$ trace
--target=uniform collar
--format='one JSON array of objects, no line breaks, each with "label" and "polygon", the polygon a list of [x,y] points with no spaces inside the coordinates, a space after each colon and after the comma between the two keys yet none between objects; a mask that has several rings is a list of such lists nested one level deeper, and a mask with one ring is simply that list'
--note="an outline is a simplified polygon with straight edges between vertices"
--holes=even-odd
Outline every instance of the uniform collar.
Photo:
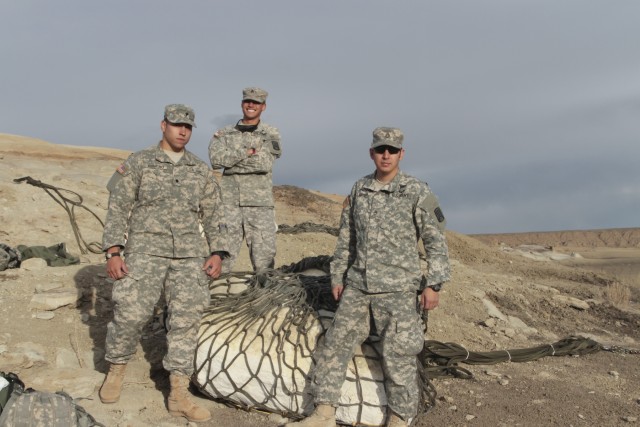
[{"label": "uniform collar", "polygon": [[[252,131],[252,133],[259,132],[264,132],[265,128],[265,126],[261,120],[259,122],[256,126],[255,130]],[[233,126],[234,131],[243,132],[238,129],[238,125],[242,125],[241,124],[242,119],[241,119],[234,125]],[[243,125],[246,126],[251,126],[249,125]]]},{"label": "uniform collar", "polygon": [[[392,193],[402,189],[406,186],[406,176],[403,172],[399,170],[395,177],[380,191],[383,191]],[[376,191],[377,184],[376,186],[375,172],[366,177],[367,179],[362,187],[372,191]]]},{"label": "uniform collar", "polygon": [[[160,143],[158,143],[155,153],[155,160],[164,163],[173,163],[173,162],[160,146]],[[195,165],[196,163],[194,155],[186,149],[184,149],[184,154],[180,160],[175,164],[180,164],[184,163],[188,165]]]}]

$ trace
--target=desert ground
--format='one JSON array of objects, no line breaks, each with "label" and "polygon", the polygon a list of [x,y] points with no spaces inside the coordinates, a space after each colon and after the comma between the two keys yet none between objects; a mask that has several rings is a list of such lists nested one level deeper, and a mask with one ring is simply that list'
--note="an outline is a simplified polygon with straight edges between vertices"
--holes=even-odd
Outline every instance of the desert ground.
[{"label": "desert ground", "polygon": [[[430,313],[427,340],[456,343],[473,352],[520,349],[550,344],[569,336],[585,336],[605,346],[601,351],[581,356],[545,357],[525,363],[505,362],[492,365],[459,365],[473,372],[473,379],[446,377],[432,379],[438,395],[436,407],[415,419],[414,426],[604,426],[637,425],[640,418],[640,280],[640,229],[571,231],[472,236],[446,231],[454,278],[442,289],[440,307]],[[12,180],[27,176],[81,196],[82,205],[104,220],[107,204],[106,181],[129,152],[111,149],[57,145],[26,137],[0,134],[0,242],[12,246],[50,246],[61,242],[82,261],[77,266],[49,267],[40,259],[26,260],[21,267],[0,271],[0,371],[17,373],[27,386],[40,390],[65,390],[100,422],[108,426],[190,426],[186,419],[170,417],[165,408],[169,377],[160,364],[164,341],[163,330],[151,323],[128,370],[121,401],[103,406],[96,395],[106,370],[103,358],[105,329],[110,317],[111,281],[105,276],[103,255],[86,252],[77,241],[66,210],[41,188]],[[337,227],[343,195],[322,194],[293,186],[275,187],[277,223],[292,225],[307,222]],[[296,262],[305,257],[332,254],[336,238],[328,233],[278,234],[276,267]],[[202,426],[275,427],[287,421],[279,415],[241,409],[201,396],[195,398],[214,413],[214,418]],[[82,238],[88,244],[101,241],[101,223],[88,211],[77,206],[73,210]],[[246,270],[250,267],[245,250],[236,269]],[[79,202],[75,194],[61,191],[70,200]],[[368,171],[354,174],[354,180]]]}]

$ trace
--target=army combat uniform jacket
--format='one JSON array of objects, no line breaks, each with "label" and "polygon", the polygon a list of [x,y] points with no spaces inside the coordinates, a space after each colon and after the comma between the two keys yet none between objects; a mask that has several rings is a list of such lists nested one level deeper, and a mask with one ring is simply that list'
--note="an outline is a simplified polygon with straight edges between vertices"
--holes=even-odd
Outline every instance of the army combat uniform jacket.
[{"label": "army combat uniform jacket", "polygon": [[[170,258],[208,257],[213,251],[227,251],[226,230],[219,186],[210,168],[196,156],[186,150],[182,158],[175,165],[158,145],[132,154],[117,170],[109,182],[109,208],[103,236],[103,249],[118,245],[126,247],[126,253],[139,253]],[[200,230],[201,225],[204,231],[204,238]]]},{"label": "army combat uniform jacket", "polygon": [[333,285],[349,285],[368,293],[415,291],[420,290],[422,277],[417,246],[418,238],[422,239],[428,260],[427,285],[443,283],[450,279],[447,244],[432,209],[433,196],[427,184],[400,171],[390,183],[382,187],[375,180],[374,173],[357,181],[350,192],[350,205],[343,210],[339,235],[331,267]]},{"label": "army combat uniform jacket", "polygon": [[[280,135],[278,129],[265,123],[260,122],[254,132],[241,132],[234,124],[217,131],[214,135],[209,146],[209,155],[213,169],[223,169],[223,175],[221,181],[222,196],[226,205],[242,206],[274,207],[272,188],[272,169],[274,161],[281,156]],[[247,150],[252,148],[256,149],[256,154],[248,155]]]}]

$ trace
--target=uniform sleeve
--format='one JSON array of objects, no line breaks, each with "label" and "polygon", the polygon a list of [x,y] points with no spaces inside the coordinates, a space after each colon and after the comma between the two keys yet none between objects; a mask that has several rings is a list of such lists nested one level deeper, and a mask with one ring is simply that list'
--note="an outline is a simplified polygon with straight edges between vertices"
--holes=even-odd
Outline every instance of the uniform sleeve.
[{"label": "uniform sleeve", "polygon": [[209,247],[210,253],[218,251],[229,252],[227,240],[227,228],[225,220],[224,209],[221,198],[221,191],[218,183],[211,170],[207,174],[208,178],[203,190],[201,201],[202,223],[204,231]]},{"label": "uniform sleeve", "polygon": [[414,216],[415,222],[417,227],[425,250],[428,267],[426,277],[427,285],[441,284],[450,280],[450,268],[448,256],[448,249],[444,233],[441,229],[441,221],[437,218],[432,208],[432,201],[434,196],[426,185],[420,194]]},{"label": "uniform sleeve", "polygon": [[355,188],[355,185],[348,200],[344,205],[342,210],[338,237],[333,257],[330,266],[332,285],[344,285],[346,275],[348,268],[352,265],[355,260],[356,252],[356,236],[353,212]]},{"label": "uniform sleeve", "polygon": [[135,202],[141,178],[140,168],[132,155],[122,165],[117,168],[110,180],[107,187],[110,193],[109,195],[108,210],[103,235],[103,251],[114,246],[125,246],[125,237],[128,231],[129,219],[130,214]]},{"label": "uniform sleeve", "polygon": [[230,168],[234,166],[239,162],[248,157],[247,152],[248,147],[246,147],[244,142],[240,135],[232,135],[226,134],[224,130],[220,130],[215,133],[210,141],[208,150],[211,164],[214,169]]}]

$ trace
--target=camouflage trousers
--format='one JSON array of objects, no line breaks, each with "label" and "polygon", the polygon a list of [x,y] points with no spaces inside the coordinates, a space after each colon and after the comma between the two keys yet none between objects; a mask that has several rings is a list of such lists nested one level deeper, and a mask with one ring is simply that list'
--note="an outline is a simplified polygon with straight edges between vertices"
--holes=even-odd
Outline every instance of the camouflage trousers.
[{"label": "camouflage trousers", "polygon": [[163,365],[166,370],[190,376],[193,372],[193,361],[197,340],[197,333],[203,311],[209,302],[208,278],[202,270],[203,258],[172,259],[135,253],[127,255],[126,261],[129,271],[128,275],[116,281],[113,288],[112,299],[114,303],[114,318],[107,326],[106,349],[105,360],[118,364],[125,363],[134,355],[143,328],[152,316],[155,306],[163,292],[168,309],[168,316],[166,320],[167,334],[167,353],[163,359]]},{"label": "camouflage trousers", "polygon": [[418,386],[417,363],[417,355],[423,347],[424,340],[421,321],[417,311],[417,301],[415,292],[401,292],[374,294],[368,294],[351,287],[346,286],[332,324],[319,347],[317,354],[317,365],[312,388],[316,404],[328,404],[335,405],[339,402],[342,384],[345,380],[347,367],[354,354],[356,348],[364,342],[370,333],[370,318],[374,323],[375,327],[382,340],[382,365],[385,375],[385,386],[388,404],[391,409],[405,419],[416,417],[420,395]]},{"label": "camouflage trousers", "polygon": [[273,207],[245,207],[225,205],[225,219],[227,226],[230,257],[223,259],[223,273],[232,271],[242,244],[245,238],[254,271],[264,268],[273,268],[276,251],[276,234],[277,228],[275,218],[275,212]]}]

